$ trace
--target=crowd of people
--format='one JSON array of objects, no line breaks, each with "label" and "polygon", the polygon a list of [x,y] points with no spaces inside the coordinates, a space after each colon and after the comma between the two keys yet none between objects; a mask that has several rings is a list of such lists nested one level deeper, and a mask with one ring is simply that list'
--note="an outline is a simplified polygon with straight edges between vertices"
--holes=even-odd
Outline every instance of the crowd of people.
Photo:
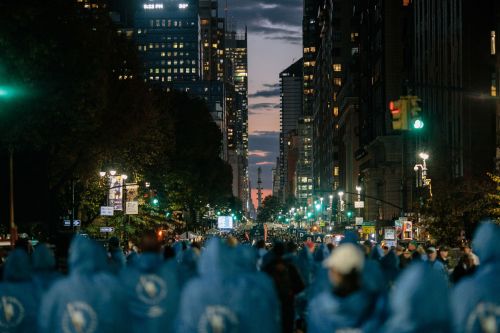
[{"label": "crowd of people", "polygon": [[472,246],[464,246],[458,264],[453,269],[449,267],[448,247],[424,247],[415,243],[395,247],[358,241],[355,234],[347,234],[340,244],[316,244],[312,242],[276,241],[271,247],[262,240],[249,244],[243,244],[233,237],[207,239],[203,244],[180,242],[161,245],[154,232],[146,233],[136,250],[125,253],[116,238],[111,239],[106,248],[92,239],[76,236],[71,244],[68,261],[69,272],[66,276],[58,272],[54,255],[47,245],[39,244],[32,250],[23,243],[11,251],[3,267],[3,280],[0,284],[0,332],[78,333],[119,332],[141,333],[158,332],[199,333],[273,333],[277,332],[344,333],[368,332],[397,333],[489,333],[500,332],[500,226],[485,222],[476,231]]}]

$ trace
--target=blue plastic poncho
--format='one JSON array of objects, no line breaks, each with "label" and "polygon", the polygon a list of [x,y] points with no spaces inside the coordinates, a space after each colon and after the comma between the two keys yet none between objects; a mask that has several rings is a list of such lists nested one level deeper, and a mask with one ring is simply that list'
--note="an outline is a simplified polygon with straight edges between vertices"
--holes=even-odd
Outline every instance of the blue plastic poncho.
[{"label": "blue plastic poncho", "polygon": [[197,267],[199,254],[198,253],[198,249],[190,248],[184,251],[180,252],[177,258],[178,280],[180,285],[182,289],[188,281],[194,278],[198,275],[198,271]]},{"label": "blue plastic poncho", "polygon": [[308,310],[308,332],[317,333],[336,332],[336,330],[362,330],[362,332],[377,332],[386,317],[386,281],[380,268],[378,262],[366,259],[361,276],[362,283],[360,290],[346,297],[339,297],[332,292],[332,286],[328,276],[328,270],[323,268],[317,280],[311,289],[312,300],[310,302]]},{"label": "blue plastic poncho", "polygon": [[116,248],[118,249],[114,249],[109,252],[109,267],[112,273],[118,275],[120,272],[126,265],[127,260],[123,252],[120,248]]},{"label": "blue plastic poncho", "polygon": [[69,265],[70,275],[54,284],[50,291],[44,296],[39,316],[38,324],[40,333],[87,333],[129,332],[128,313],[125,306],[124,294],[117,279],[110,274],[105,249],[90,239],[78,236],[73,241],[70,248]]},{"label": "blue plastic poncho", "polygon": [[380,259],[380,266],[388,283],[391,284],[396,280],[397,276],[399,273],[399,259],[393,250],[390,250],[389,252]]},{"label": "blue plastic poncho", "polygon": [[129,322],[133,333],[173,332],[174,328],[174,323],[177,316],[178,305],[180,296],[176,267],[174,262],[165,263],[160,254],[154,253],[145,253],[138,256],[135,260],[133,265],[122,270],[120,276],[124,289],[126,295],[128,308],[131,316]]},{"label": "blue plastic poncho", "polygon": [[382,332],[387,333],[449,333],[451,330],[451,314],[449,302],[449,292],[446,280],[441,273],[433,269],[424,263],[416,263],[408,267],[401,275],[397,281],[390,296],[390,317],[385,326]]},{"label": "blue plastic poncho", "polygon": [[28,255],[24,250],[16,249],[10,253],[5,264],[4,273],[4,280],[0,285],[0,332],[4,333],[25,332],[32,332],[36,326],[39,301],[35,286],[32,282],[32,269]]},{"label": "blue plastic poncho", "polygon": [[34,283],[37,288],[39,294],[42,295],[50,288],[55,281],[56,281],[63,276],[60,273],[56,271],[56,263],[54,255],[51,249],[45,244],[38,244],[34,249],[32,256],[33,270],[34,270],[33,279]]},{"label": "blue plastic poncho", "polygon": [[[190,281],[183,291],[180,304],[178,333],[218,332],[223,333],[243,332],[248,333],[272,333],[280,331],[279,322],[279,305],[271,280],[262,273],[255,272],[255,259],[252,259],[253,263],[238,263],[241,257],[240,251],[223,244],[220,240],[214,239],[209,241],[199,260],[199,268],[200,276]],[[244,254],[243,261],[250,257]],[[248,251],[242,248],[243,252]]]},{"label": "blue plastic poncho", "polygon": [[455,327],[454,332],[461,333],[497,332],[500,324],[500,226],[491,223],[487,223],[480,226],[475,235],[473,241],[473,246],[480,260],[480,265],[473,276],[465,278],[457,285],[452,294],[452,307]]},{"label": "blue plastic poncho", "polygon": [[380,313],[384,306],[378,304],[382,301],[376,295],[371,293],[368,290],[362,289],[346,297],[338,297],[331,291],[325,291],[319,294],[310,302],[308,312],[308,332],[313,333],[327,333],[340,331],[351,332],[377,332],[382,320]]}]

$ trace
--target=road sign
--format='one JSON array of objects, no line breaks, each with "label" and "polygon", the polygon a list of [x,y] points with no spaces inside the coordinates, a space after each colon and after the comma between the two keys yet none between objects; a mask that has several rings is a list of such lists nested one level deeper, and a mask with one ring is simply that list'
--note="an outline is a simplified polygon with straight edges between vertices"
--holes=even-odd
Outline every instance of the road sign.
[{"label": "road sign", "polygon": [[101,216],[113,216],[114,214],[114,207],[110,206],[101,206]]},{"label": "road sign", "polygon": [[[71,227],[71,220],[64,220],[64,226],[69,227]],[[73,226],[79,226],[81,225],[81,221],[79,220],[74,220],[73,222]]]},{"label": "road sign", "polygon": [[356,209],[360,209],[364,208],[364,201],[356,201],[354,202],[354,206]]},{"label": "road sign", "polygon": [[363,225],[363,217],[356,217],[355,220],[355,222],[357,226],[362,225]]},{"label": "road sign", "polygon": [[100,227],[100,232],[103,233],[109,233],[114,231],[114,228],[112,227]]},{"label": "road sign", "polygon": [[129,215],[137,215],[138,213],[138,202],[136,201],[127,201],[126,204],[126,214]]}]

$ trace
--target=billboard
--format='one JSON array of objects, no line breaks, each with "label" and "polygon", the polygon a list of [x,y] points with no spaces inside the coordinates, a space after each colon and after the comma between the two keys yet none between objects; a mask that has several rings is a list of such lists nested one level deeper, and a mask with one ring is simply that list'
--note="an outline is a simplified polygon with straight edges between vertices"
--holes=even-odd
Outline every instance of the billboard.
[{"label": "billboard", "polygon": [[221,229],[232,229],[233,227],[233,220],[232,216],[219,216],[218,219],[218,228]]},{"label": "billboard", "polygon": [[109,202],[109,206],[113,207],[115,211],[119,211],[123,210],[123,181],[121,175],[116,175],[114,176],[110,176],[110,181]]},{"label": "billboard", "polygon": [[126,214],[131,215],[137,215],[138,213],[138,195],[139,187],[137,184],[127,183],[126,186]]}]

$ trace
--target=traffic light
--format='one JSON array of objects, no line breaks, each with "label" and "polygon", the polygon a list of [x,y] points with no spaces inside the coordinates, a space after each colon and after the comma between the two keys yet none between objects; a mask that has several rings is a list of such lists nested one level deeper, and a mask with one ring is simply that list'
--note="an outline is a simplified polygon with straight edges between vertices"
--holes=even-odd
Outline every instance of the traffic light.
[{"label": "traffic light", "polygon": [[424,122],[422,116],[422,110],[420,105],[420,101],[422,101],[416,96],[408,96],[408,106],[410,119],[411,129],[419,130],[423,128],[424,126]]},{"label": "traffic light", "polygon": [[352,217],[353,213],[352,211],[347,211],[347,217],[350,218]]},{"label": "traffic light", "polygon": [[408,130],[408,113],[406,100],[402,98],[402,99],[398,100],[389,102],[389,109],[391,113],[393,128],[395,130]]}]

